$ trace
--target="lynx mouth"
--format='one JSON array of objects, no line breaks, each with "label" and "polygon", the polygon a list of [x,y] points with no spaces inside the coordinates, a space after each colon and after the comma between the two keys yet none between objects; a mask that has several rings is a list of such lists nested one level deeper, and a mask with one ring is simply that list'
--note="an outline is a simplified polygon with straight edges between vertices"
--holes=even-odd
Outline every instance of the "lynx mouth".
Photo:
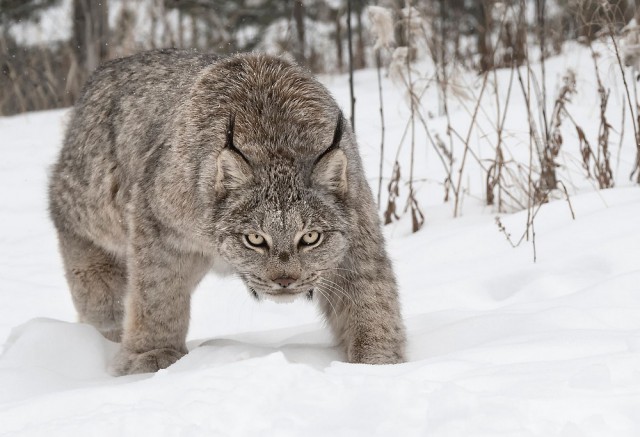
[{"label": "lynx mouth", "polygon": [[289,303],[294,301],[307,293],[302,290],[300,291],[286,290],[282,290],[274,293],[272,292],[263,292],[263,295],[265,298],[277,303]]},{"label": "lynx mouth", "polygon": [[295,288],[282,287],[278,288],[265,287],[266,284],[261,283],[250,276],[241,276],[250,294],[256,301],[269,300],[279,303],[290,303],[302,297],[309,301],[312,301],[314,296],[314,281],[305,280]]},{"label": "lynx mouth", "polygon": [[307,300],[312,300],[314,291],[313,289],[295,290],[288,290],[284,289],[278,292],[266,291],[258,291],[251,287],[249,287],[250,294],[258,301],[262,301],[263,299],[272,301],[276,303],[290,303],[303,297]]}]

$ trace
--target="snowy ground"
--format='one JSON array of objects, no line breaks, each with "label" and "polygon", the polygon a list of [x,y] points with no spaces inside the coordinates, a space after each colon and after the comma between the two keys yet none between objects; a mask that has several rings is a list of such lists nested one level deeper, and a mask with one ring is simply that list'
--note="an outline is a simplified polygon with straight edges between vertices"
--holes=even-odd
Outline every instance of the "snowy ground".
[{"label": "snowy ground", "polygon": [[[59,149],[66,111],[55,111],[0,119],[0,345],[0,436],[137,436],[262,435],[293,436],[485,436],[638,437],[640,426],[640,189],[629,186],[599,192],[583,190],[578,180],[571,201],[577,219],[572,220],[566,201],[557,201],[543,207],[535,222],[538,262],[532,263],[532,247],[525,244],[513,250],[499,231],[490,210],[483,210],[470,198],[462,218],[451,220],[451,205],[440,205],[442,188],[425,184],[420,197],[426,207],[427,226],[417,235],[408,235],[406,221],[386,228],[399,282],[408,331],[410,363],[379,367],[345,364],[312,305],[302,302],[286,305],[252,302],[240,283],[230,278],[207,277],[196,293],[189,339],[190,353],[172,367],[156,374],[113,378],[105,371],[117,348],[88,326],[77,323],[63,276],[54,235],[45,210],[47,172]],[[359,130],[366,166],[373,182],[377,173],[376,72],[358,74]],[[397,141],[404,127],[406,108],[388,83],[388,137]],[[501,221],[514,236],[523,229],[527,211],[502,216]],[[591,128],[592,95],[574,103],[583,110],[581,121]],[[326,79],[343,104],[347,102],[343,77]],[[633,159],[633,148],[621,157],[622,167]],[[393,161],[395,145],[389,146],[386,167]],[[557,81],[563,68],[550,69]]]}]

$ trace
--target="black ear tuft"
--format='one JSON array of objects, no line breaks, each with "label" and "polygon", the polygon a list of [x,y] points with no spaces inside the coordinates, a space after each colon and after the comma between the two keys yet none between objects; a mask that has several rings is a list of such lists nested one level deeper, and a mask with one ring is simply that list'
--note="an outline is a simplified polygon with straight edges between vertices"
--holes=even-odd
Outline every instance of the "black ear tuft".
[{"label": "black ear tuft", "polygon": [[235,116],[232,112],[229,117],[229,120],[226,131],[226,137],[225,148],[230,150],[237,154],[250,166],[249,160],[246,157],[239,149],[237,149],[234,143]]},{"label": "black ear tuft", "polygon": [[332,143],[329,149],[333,149],[338,147],[340,143],[342,137],[343,131],[343,116],[341,111],[339,111],[338,118],[335,129],[333,138]]},{"label": "black ear tuft", "polygon": [[241,151],[237,149],[234,143],[235,114],[230,115],[228,126],[226,130],[226,139],[225,146],[217,157],[215,188],[218,193],[223,193],[227,190],[231,190],[239,188],[249,182],[253,179],[253,174],[249,160],[246,157]]},{"label": "black ear tuft", "polygon": [[316,160],[313,167],[311,179],[313,184],[324,188],[339,195],[344,195],[347,190],[347,158],[345,153],[339,147],[343,132],[343,117],[340,111],[334,134],[332,143]]},{"label": "black ear tuft", "polygon": [[339,147],[343,132],[343,118],[342,113],[343,112],[339,111],[338,118],[335,129],[331,145],[317,158],[314,163],[314,167],[327,155],[331,152]]}]

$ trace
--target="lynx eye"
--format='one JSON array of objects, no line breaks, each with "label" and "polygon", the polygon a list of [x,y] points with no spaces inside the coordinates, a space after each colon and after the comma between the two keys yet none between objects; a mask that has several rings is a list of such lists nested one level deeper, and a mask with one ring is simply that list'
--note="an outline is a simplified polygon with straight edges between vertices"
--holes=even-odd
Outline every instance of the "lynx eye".
[{"label": "lynx eye", "polygon": [[301,243],[304,245],[310,246],[316,244],[319,240],[321,235],[319,232],[315,231],[311,231],[304,234],[301,239]]},{"label": "lynx eye", "polygon": [[247,244],[254,247],[262,247],[266,245],[265,238],[258,234],[246,234],[245,233],[244,238]]}]

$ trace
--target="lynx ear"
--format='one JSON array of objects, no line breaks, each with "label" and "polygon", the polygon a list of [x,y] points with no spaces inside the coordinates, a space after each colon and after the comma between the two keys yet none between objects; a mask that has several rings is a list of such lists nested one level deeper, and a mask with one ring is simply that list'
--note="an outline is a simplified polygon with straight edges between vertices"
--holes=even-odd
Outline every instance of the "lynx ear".
[{"label": "lynx ear", "polygon": [[323,187],[339,195],[344,195],[347,191],[347,158],[344,152],[338,148],[343,134],[343,119],[341,111],[338,118],[333,138],[332,144],[319,156],[314,165],[311,178],[312,184]]},{"label": "lynx ear", "polygon": [[221,193],[227,190],[234,190],[250,182],[253,178],[251,169],[247,163],[239,156],[234,152],[229,149],[223,149],[217,159],[217,166],[215,186],[217,192]]},{"label": "lynx ear", "polygon": [[313,169],[311,179],[314,186],[320,186],[339,195],[344,195],[347,191],[347,159],[345,153],[340,149],[334,149],[325,154],[318,160]]},{"label": "lynx ear", "polygon": [[253,177],[252,169],[248,160],[235,146],[233,142],[235,116],[231,115],[229,121],[226,133],[226,142],[225,147],[220,153],[217,158],[215,188],[218,193],[223,193],[227,190],[234,190],[252,181]]}]

